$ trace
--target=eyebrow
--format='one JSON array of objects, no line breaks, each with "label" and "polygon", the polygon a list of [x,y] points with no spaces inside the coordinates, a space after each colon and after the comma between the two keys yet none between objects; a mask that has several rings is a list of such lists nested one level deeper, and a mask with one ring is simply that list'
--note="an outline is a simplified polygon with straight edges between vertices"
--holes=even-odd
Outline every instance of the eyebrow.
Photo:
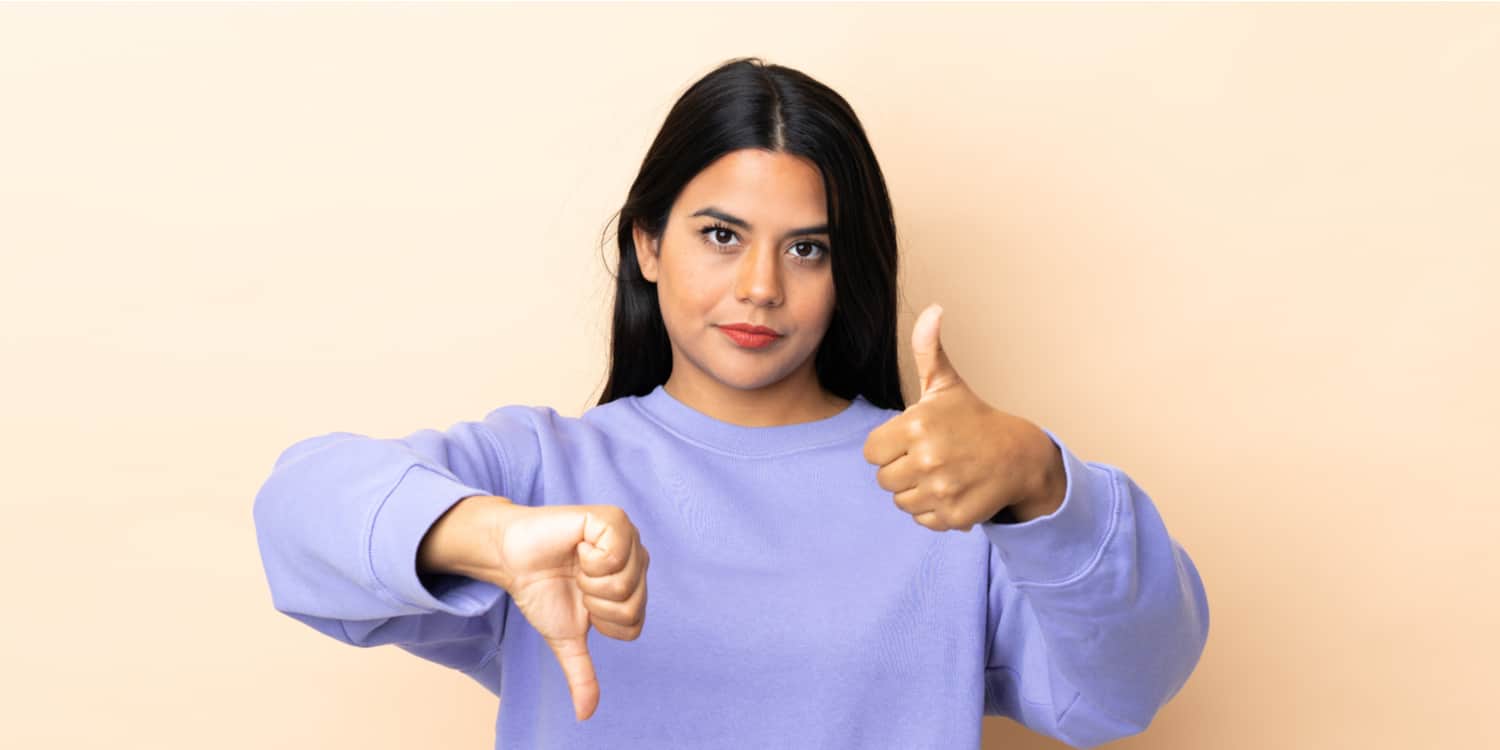
[{"label": "eyebrow", "polygon": [[[710,205],[690,215],[692,217],[707,215],[728,223],[740,226],[749,231],[753,231],[752,227],[747,221],[722,211]],[[796,229],[787,232],[781,237],[784,239],[799,235],[820,234],[829,234],[827,223],[818,225]]]}]

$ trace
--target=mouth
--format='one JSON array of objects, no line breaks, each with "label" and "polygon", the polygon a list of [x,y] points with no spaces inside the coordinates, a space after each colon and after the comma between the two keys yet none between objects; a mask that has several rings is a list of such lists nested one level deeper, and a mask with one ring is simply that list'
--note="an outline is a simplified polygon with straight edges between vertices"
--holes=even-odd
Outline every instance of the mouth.
[{"label": "mouth", "polygon": [[718,326],[733,342],[742,348],[749,349],[761,349],[779,340],[783,336],[771,329],[760,326],[737,324]]},{"label": "mouth", "polygon": [[780,337],[782,334],[768,327],[741,323],[719,325],[718,327],[722,329],[742,332],[743,333],[761,336]]}]

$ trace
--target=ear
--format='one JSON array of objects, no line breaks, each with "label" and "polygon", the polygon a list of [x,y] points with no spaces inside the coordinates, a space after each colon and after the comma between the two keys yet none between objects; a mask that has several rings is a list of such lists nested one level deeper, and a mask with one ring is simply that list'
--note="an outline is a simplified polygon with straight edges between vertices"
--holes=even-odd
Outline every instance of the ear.
[{"label": "ear", "polygon": [[643,275],[648,281],[656,283],[658,272],[659,238],[653,237],[643,230],[638,222],[633,222],[632,232],[637,260]]}]

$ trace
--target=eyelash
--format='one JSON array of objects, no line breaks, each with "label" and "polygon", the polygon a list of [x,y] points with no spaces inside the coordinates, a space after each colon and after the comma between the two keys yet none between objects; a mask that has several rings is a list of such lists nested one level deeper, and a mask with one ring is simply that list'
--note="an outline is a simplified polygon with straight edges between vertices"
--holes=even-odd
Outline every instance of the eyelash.
[{"label": "eyelash", "polygon": [[[820,250],[821,254],[815,257],[792,256],[796,262],[806,265],[813,265],[824,260],[830,251],[828,247],[820,242],[810,241],[800,241],[793,246],[806,244],[814,246]],[[700,235],[705,244],[716,249],[724,246],[714,242],[711,238],[716,231],[723,231],[738,235],[733,229],[722,223],[717,222],[699,231]]]}]

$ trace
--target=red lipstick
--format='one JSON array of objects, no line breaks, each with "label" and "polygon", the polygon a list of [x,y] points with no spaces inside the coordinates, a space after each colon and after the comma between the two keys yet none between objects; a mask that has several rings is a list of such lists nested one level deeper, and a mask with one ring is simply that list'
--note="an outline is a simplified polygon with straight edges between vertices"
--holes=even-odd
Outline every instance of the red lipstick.
[{"label": "red lipstick", "polygon": [[718,325],[730,339],[743,348],[756,349],[764,348],[779,339],[783,335],[768,327],[741,323]]}]

